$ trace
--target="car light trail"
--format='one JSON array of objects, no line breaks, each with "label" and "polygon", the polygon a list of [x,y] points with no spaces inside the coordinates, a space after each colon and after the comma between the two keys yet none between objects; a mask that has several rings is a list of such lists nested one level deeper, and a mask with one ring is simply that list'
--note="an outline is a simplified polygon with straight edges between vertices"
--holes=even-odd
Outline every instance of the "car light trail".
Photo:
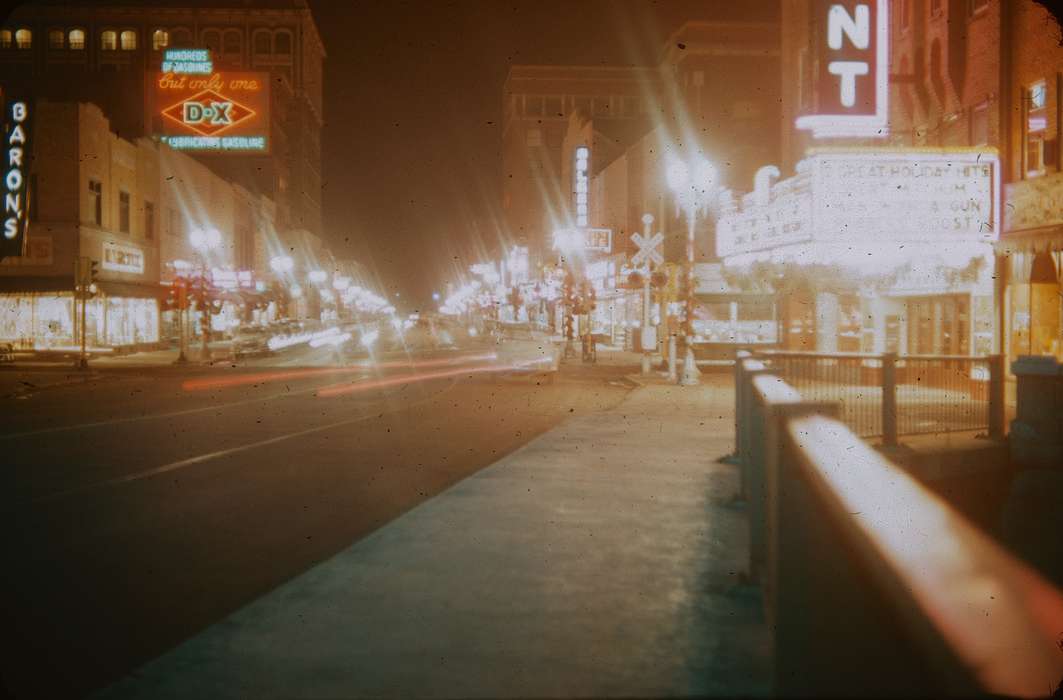
[{"label": "car light trail", "polygon": [[483,373],[502,372],[514,370],[517,365],[500,365],[490,364],[467,366],[453,369],[422,373],[408,374],[392,377],[387,377],[365,382],[339,384],[326,387],[317,392],[318,397],[331,397],[356,392],[398,385],[415,383],[437,379]]},{"label": "car light trail", "polygon": [[452,365],[464,362],[496,359],[494,352],[485,354],[468,355],[430,360],[377,362],[367,361],[344,367],[310,368],[281,371],[259,372],[219,378],[209,377],[187,380],[181,384],[184,391],[198,391],[228,388],[318,376],[340,374],[364,374],[367,370],[378,369],[403,368],[412,369]]}]

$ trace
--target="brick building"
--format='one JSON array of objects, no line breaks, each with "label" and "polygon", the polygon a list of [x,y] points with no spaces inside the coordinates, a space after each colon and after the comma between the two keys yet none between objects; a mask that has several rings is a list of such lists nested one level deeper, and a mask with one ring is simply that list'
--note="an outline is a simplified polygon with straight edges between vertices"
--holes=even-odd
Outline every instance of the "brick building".
[{"label": "brick building", "polygon": [[0,82],[9,90],[42,98],[98,104],[119,134],[125,137],[157,136],[162,116],[152,96],[165,48],[196,47],[210,49],[216,70],[266,72],[270,81],[269,154],[196,153],[196,157],[226,178],[239,183],[256,196],[266,196],[276,202],[279,232],[303,229],[319,237],[322,231],[321,192],[322,64],[326,53],[305,0],[267,0],[251,3],[234,0],[189,0],[149,4],[115,0],[106,3],[69,1],[22,4],[0,26]]},{"label": "brick building", "polygon": [[[173,314],[163,310],[173,276],[195,269],[202,270],[229,293],[221,313],[211,320],[220,327],[245,316],[268,280],[257,271],[268,270],[269,245],[274,238],[273,201],[226,180],[195,159],[144,137],[127,139],[114,132],[104,113],[92,104],[37,100],[34,109],[34,155],[30,175],[34,191],[26,256],[5,258],[0,264],[0,340],[24,349],[69,350],[78,344],[80,316],[75,310],[73,272],[75,258],[88,257],[98,262],[97,294],[87,305],[86,338],[91,349],[123,350],[150,347],[175,334]],[[196,233],[216,232],[216,246],[198,250],[191,244]]]}]

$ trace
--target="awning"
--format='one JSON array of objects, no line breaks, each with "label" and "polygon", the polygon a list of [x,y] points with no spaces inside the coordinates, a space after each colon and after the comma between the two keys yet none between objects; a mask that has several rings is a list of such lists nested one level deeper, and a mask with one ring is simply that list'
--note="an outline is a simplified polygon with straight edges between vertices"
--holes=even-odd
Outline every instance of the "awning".
[{"label": "awning", "polygon": [[24,293],[73,292],[73,275],[64,276],[0,276],[0,293],[8,294],[17,293]]},{"label": "awning", "polygon": [[[73,293],[74,287],[72,275],[60,276],[0,276],[0,293],[10,294]],[[164,299],[169,290],[166,286],[151,284],[141,284],[105,280],[96,282],[98,291],[110,297]]]},{"label": "awning", "polygon": [[1063,225],[1045,227],[1008,232],[1001,239],[994,243],[994,251],[1000,255],[1007,255],[1024,252],[1063,251]]}]

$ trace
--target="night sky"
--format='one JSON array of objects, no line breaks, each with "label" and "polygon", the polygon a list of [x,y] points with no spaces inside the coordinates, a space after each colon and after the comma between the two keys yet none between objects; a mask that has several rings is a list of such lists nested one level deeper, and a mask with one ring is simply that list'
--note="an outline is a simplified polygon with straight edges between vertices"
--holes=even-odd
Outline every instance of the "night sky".
[{"label": "night sky", "polygon": [[[655,64],[664,39],[686,19],[745,19],[750,4],[721,0],[617,1],[469,0],[458,2],[345,2],[310,0],[326,48],[324,162],[326,235],[337,255],[355,257],[367,263],[393,297],[399,291],[398,307],[409,311],[420,307],[452,275],[453,265],[470,263],[478,250],[493,243],[500,199],[502,86],[510,64]],[[775,0],[754,7],[750,18],[762,18]]]}]

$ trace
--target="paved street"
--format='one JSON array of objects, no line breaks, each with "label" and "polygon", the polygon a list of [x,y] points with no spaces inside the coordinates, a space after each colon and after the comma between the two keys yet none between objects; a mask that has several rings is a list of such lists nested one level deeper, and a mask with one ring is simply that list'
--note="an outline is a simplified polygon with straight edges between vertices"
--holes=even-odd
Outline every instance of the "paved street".
[{"label": "paved street", "polygon": [[731,448],[730,377],[717,375],[700,388],[684,388],[653,381],[610,409],[579,413],[487,468],[411,510],[333,558],[271,592],[134,673],[101,695],[105,698],[442,697],[674,697],[766,694],[770,672],[768,632],[760,610],[759,589],[741,582],[748,552],[746,512],[731,499],[737,490],[737,469],[715,460]]},{"label": "paved street", "polygon": [[567,418],[616,405],[628,392],[621,368],[567,366],[556,384],[525,376],[503,376],[487,371],[475,352],[415,356],[382,360],[377,366],[328,367],[100,368],[84,382],[61,369],[3,370],[5,421],[0,441],[7,456],[2,474],[5,566],[3,601],[13,644],[5,650],[3,677],[18,697],[76,695],[104,685],[323,560]]}]

